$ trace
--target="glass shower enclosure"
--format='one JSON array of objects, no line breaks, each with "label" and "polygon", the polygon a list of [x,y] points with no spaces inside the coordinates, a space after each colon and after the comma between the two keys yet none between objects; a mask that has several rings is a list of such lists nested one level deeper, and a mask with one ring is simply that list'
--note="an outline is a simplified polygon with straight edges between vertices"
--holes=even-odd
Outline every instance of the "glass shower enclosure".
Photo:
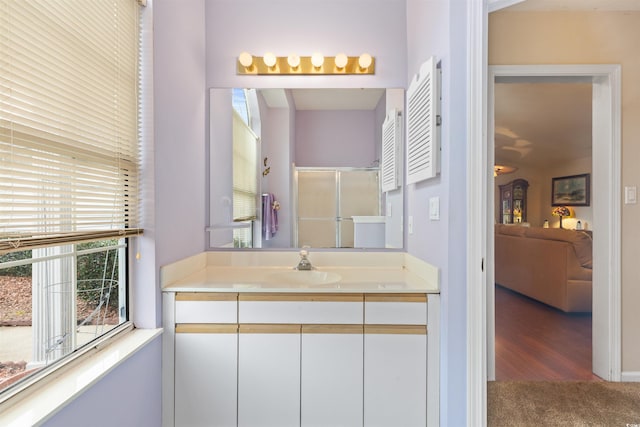
[{"label": "glass shower enclosure", "polygon": [[296,198],[296,219],[294,233],[296,247],[309,246],[313,248],[354,248],[354,231],[353,216],[379,216],[381,212],[381,194],[378,168],[309,168],[297,167],[294,171],[294,194]]}]

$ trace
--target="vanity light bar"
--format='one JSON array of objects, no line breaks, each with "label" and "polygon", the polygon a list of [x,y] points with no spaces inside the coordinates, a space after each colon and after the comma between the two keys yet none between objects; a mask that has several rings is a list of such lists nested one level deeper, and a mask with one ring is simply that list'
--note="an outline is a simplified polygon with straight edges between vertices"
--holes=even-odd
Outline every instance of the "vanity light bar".
[{"label": "vanity light bar", "polygon": [[332,57],[325,57],[317,52],[310,56],[300,56],[293,54],[286,57],[276,56],[272,53],[265,53],[263,57],[255,56],[243,51],[237,58],[237,75],[358,75],[375,74],[375,59],[370,55],[366,53],[359,56],[348,56],[342,53]]}]

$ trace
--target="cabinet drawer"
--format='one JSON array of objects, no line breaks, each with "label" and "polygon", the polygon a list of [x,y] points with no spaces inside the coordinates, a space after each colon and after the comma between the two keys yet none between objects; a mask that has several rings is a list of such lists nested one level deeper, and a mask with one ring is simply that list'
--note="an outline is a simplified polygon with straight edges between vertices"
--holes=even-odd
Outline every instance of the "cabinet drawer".
[{"label": "cabinet drawer", "polygon": [[240,294],[239,299],[239,323],[280,323],[303,324],[363,324],[363,294],[321,294],[317,295],[301,294]]},{"label": "cabinet drawer", "polygon": [[177,293],[175,304],[175,323],[237,323],[237,294],[233,293]]},{"label": "cabinet drawer", "polygon": [[426,325],[427,313],[427,298],[425,294],[367,294],[365,297],[365,305],[364,314],[365,324],[381,324],[396,325],[400,324],[409,325]]}]

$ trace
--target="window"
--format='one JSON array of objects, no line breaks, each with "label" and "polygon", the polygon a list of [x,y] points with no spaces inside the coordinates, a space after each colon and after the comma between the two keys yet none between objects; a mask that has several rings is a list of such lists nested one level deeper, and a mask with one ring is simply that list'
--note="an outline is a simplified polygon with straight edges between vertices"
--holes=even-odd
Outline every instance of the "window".
[{"label": "window", "polygon": [[246,93],[243,89],[234,89],[233,94],[233,221],[247,226],[235,228],[233,232],[234,247],[253,247],[253,224],[257,217],[257,205],[258,183],[257,167],[258,151],[258,138],[250,126],[250,119]]},{"label": "window", "polygon": [[67,0],[58,2],[9,0],[0,3],[0,338],[0,391],[7,392],[28,375],[55,364],[87,343],[127,323],[127,237],[138,235],[138,175],[139,165],[138,120],[139,4],[134,0],[115,0],[108,2],[90,2]]}]

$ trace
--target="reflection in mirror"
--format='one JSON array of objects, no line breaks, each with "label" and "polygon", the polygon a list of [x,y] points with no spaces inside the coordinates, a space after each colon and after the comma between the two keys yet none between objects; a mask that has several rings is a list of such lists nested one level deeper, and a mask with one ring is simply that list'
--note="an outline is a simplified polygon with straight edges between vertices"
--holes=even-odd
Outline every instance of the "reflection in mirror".
[{"label": "reflection in mirror", "polygon": [[221,89],[210,89],[209,228],[209,244],[211,248],[286,248],[308,246],[319,248],[403,248],[403,187],[382,193],[380,185],[380,162],[382,155],[382,124],[388,111],[395,108],[402,112],[404,104],[404,90],[397,89]]}]

